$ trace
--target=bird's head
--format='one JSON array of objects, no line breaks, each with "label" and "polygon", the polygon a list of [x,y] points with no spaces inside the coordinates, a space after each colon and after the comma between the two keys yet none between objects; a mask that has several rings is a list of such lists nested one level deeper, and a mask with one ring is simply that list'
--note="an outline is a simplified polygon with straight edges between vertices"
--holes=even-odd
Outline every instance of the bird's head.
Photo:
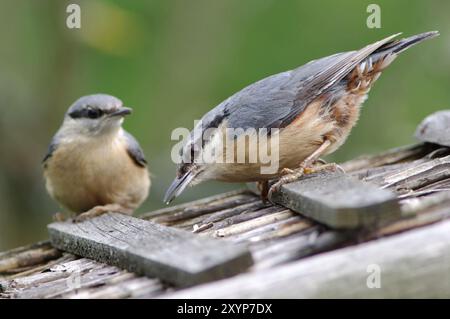
[{"label": "bird's head", "polygon": [[69,134],[87,136],[98,136],[110,134],[120,129],[123,122],[123,118],[127,115],[131,114],[132,108],[124,107],[122,101],[113,96],[104,94],[95,94],[82,97],[76,101],[71,105],[66,113],[62,128],[65,134]]},{"label": "bird's head", "polygon": [[185,190],[187,186],[194,185],[204,181],[216,179],[218,164],[223,158],[226,151],[226,147],[225,140],[227,124],[227,113],[221,110],[214,109],[204,115],[191,132],[185,141],[179,153],[181,162],[178,166],[176,176],[166,192],[164,202],[168,204]]},{"label": "bird's head", "polygon": [[187,186],[192,185],[199,182],[203,173],[206,169],[206,165],[197,159],[202,155],[197,148],[195,141],[192,134],[184,145],[180,150],[180,156],[181,162],[178,166],[176,176],[172,183],[167,190],[164,198],[164,202],[168,204],[177,197],[185,190]]}]

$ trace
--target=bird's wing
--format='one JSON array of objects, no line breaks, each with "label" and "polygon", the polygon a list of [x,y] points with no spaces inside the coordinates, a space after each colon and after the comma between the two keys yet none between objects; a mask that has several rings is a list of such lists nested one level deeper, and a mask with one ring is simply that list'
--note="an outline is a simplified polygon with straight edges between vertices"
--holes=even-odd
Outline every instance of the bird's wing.
[{"label": "bird's wing", "polygon": [[291,114],[285,119],[289,122],[293,120],[298,114],[304,110],[306,106],[328,89],[343,79],[359,64],[379,48],[389,43],[401,33],[398,33],[366,46],[358,51],[352,51],[337,55],[335,57],[328,65],[307,80],[302,86],[301,90],[299,90],[296,96]]},{"label": "bird's wing", "polygon": [[51,157],[57,148],[58,146],[58,142],[56,137],[57,136],[53,137],[48,148],[47,152],[42,161],[44,168],[47,162]]},{"label": "bird's wing", "polygon": [[357,51],[344,52],[313,61],[296,69],[270,76],[247,87],[226,100],[205,115],[202,120],[204,127],[211,127],[221,120],[228,120],[228,127],[239,128],[282,128],[290,124],[315,99],[341,81],[360,63],[376,50],[392,40],[397,34],[369,45]]},{"label": "bird's wing", "polygon": [[127,151],[130,156],[134,161],[136,164],[142,167],[146,167],[147,163],[143,152],[139,144],[133,136],[124,130],[124,135],[127,147]]}]

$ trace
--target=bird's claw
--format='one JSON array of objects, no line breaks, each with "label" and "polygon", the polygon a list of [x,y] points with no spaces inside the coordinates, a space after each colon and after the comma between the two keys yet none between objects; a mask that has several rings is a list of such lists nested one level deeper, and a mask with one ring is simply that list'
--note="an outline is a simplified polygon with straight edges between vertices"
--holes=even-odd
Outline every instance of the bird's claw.
[{"label": "bird's claw", "polygon": [[308,169],[304,167],[301,167],[295,170],[294,170],[286,168],[282,169],[281,173],[283,176],[279,178],[279,180],[272,185],[269,190],[268,195],[269,200],[272,200],[272,197],[274,192],[278,192],[283,185],[297,180],[304,175],[304,174],[309,173],[309,169]]},{"label": "bird's claw", "polygon": [[99,206],[93,207],[93,208],[85,212],[80,214],[73,219],[73,223],[78,223],[83,222],[92,218],[97,217],[109,212],[114,212],[126,214],[131,214],[133,210],[126,209],[121,206],[117,204],[107,204],[109,205]]},{"label": "bird's claw", "polygon": [[322,165],[311,167],[312,166],[302,165],[298,169],[293,170],[288,168],[282,168],[281,173],[282,177],[279,178],[278,181],[273,184],[270,188],[268,192],[268,198],[271,202],[272,200],[273,193],[278,192],[283,185],[296,181],[305,175],[311,174],[323,171],[327,171],[334,172],[339,171],[345,173],[344,169],[340,166],[334,163],[327,163]]},{"label": "bird's claw", "polygon": [[107,212],[99,209],[94,208],[86,212],[80,214],[75,217],[74,216],[73,223],[80,223],[90,219],[101,215]]},{"label": "bird's claw", "polygon": [[294,170],[287,168],[283,168],[280,173],[282,176],[294,173]]}]

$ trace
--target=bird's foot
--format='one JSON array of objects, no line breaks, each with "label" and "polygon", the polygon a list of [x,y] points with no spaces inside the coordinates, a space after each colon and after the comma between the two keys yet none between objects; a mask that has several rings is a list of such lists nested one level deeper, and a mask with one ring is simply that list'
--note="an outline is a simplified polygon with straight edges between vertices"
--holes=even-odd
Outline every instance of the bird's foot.
[{"label": "bird's foot", "polygon": [[304,175],[307,174],[307,169],[303,166],[298,167],[300,168],[293,170],[288,168],[284,168],[280,171],[282,176],[270,187],[268,194],[268,198],[271,200],[274,192],[278,192],[280,190],[281,186],[285,184],[290,183],[297,180]]},{"label": "bird's foot", "polygon": [[307,165],[303,164],[297,169],[282,168],[281,173],[281,177],[269,188],[268,195],[269,201],[272,197],[273,193],[279,191],[282,185],[290,183],[299,180],[302,176],[306,175],[320,172],[325,171],[333,172],[340,171],[344,173],[346,172],[340,166],[334,163],[329,163],[317,165],[318,162],[316,162],[315,165]]},{"label": "bird's foot", "polygon": [[121,213],[129,215],[131,215],[132,211],[131,209],[125,208],[122,206],[118,204],[107,204],[109,205],[100,206],[96,206],[89,210],[85,212],[80,214],[73,219],[73,222],[76,223],[82,222],[88,220],[92,218],[97,217],[109,212],[114,212]]}]

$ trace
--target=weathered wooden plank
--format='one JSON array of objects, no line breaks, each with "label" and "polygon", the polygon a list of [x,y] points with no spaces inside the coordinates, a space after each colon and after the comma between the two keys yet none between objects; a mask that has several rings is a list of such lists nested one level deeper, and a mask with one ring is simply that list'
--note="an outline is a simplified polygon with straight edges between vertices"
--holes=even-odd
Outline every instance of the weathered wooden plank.
[{"label": "weathered wooden plank", "polygon": [[450,191],[442,191],[434,194],[417,198],[402,200],[401,202],[403,214],[411,217],[394,222],[375,230],[366,239],[368,240],[394,234],[408,230],[439,222],[450,217]]},{"label": "weathered wooden plank", "polygon": [[450,178],[450,155],[439,158],[433,160],[396,172],[385,177],[383,183],[383,188],[390,188],[400,192],[402,190],[407,191],[428,185],[432,183]]},{"label": "weathered wooden plank", "polygon": [[68,277],[75,273],[86,273],[96,268],[105,267],[105,265],[101,264],[89,259],[81,258],[80,259],[74,260],[67,262],[58,264],[44,272],[38,273],[33,274],[9,280],[3,283],[3,286],[7,289],[12,288],[16,290],[28,289],[32,287],[37,287],[45,283],[53,282],[59,279]]},{"label": "weathered wooden plank", "polygon": [[[258,228],[251,229],[243,233],[230,236],[228,239],[235,243],[244,242],[250,243],[254,247],[256,243],[261,243],[261,245],[265,247],[273,245],[273,243],[268,244],[266,241],[272,239],[277,239],[297,233],[311,232],[314,231],[315,226],[308,220],[296,214],[296,216],[269,224],[257,227]],[[294,227],[294,229],[290,227]],[[255,255],[253,255],[254,259]]]},{"label": "weathered wooden plank", "polygon": [[417,166],[430,160],[426,159],[422,158],[422,159],[404,163],[392,164],[378,167],[359,170],[351,173],[352,176],[356,177],[361,180],[380,186],[384,183],[384,180],[387,176],[406,169]]},{"label": "weathered wooden plank", "polygon": [[75,260],[80,258],[70,253],[64,253],[60,258],[50,260],[44,264],[27,267],[27,269],[23,271],[9,275],[4,277],[0,276],[0,287],[4,281],[11,281],[15,279],[22,278],[30,276],[47,271],[53,266],[58,264]]},{"label": "weathered wooden plank", "polygon": [[153,211],[145,213],[138,217],[143,219],[150,220],[158,216],[163,215],[170,215],[175,214],[186,209],[193,208],[200,209],[204,208],[208,209],[210,205],[218,204],[216,203],[220,202],[224,202],[233,197],[243,195],[247,195],[251,193],[244,189],[240,189],[242,190],[237,190],[219,194],[189,202],[177,205],[167,207]]},{"label": "weathered wooden plank", "polygon": [[164,288],[163,284],[159,281],[141,277],[139,278],[135,278],[114,284],[107,282],[103,287],[87,288],[78,290],[65,295],[60,296],[61,298],[80,299],[107,299],[130,298],[151,298],[163,292]]},{"label": "weathered wooden plank", "polygon": [[271,269],[245,274],[223,281],[183,290],[163,297],[186,299],[187,298],[323,298],[450,298],[450,283],[448,276],[450,269],[449,259],[450,253],[450,220],[401,234],[326,253]]},{"label": "weathered wooden plank", "polygon": [[194,233],[200,233],[205,230],[210,230],[208,231],[220,229],[233,225],[234,225],[254,219],[260,217],[270,214],[283,211],[286,208],[279,206],[269,206],[269,207],[249,212],[245,211],[237,215],[228,217],[224,219],[212,222],[208,222],[202,221],[202,223],[195,228]]},{"label": "weathered wooden plank", "polygon": [[425,118],[419,125],[416,130],[415,137],[424,142],[428,142],[450,147],[450,110],[445,110],[443,111],[439,111],[432,114]]},{"label": "weathered wooden plank", "polygon": [[62,266],[61,269],[53,269],[48,272],[35,275],[11,281],[7,291],[11,298],[20,299],[32,299],[55,298],[62,294],[69,293],[77,289],[95,286],[104,284],[108,280],[117,276],[124,272],[116,267],[103,264],[90,260],[84,260],[84,263],[73,262],[73,265],[66,264],[68,268]]},{"label": "weathered wooden plank", "polygon": [[263,226],[267,225],[272,224],[278,221],[285,220],[295,215],[296,214],[289,210],[283,210],[283,211],[270,214],[255,218],[251,220],[246,221],[236,224],[232,225],[216,230],[213,235],[215,237],[227,237],[233,235],[240,234],[254,229]]},{"label": "weathered wooden plank", "polygon": [[[285,237],[310,229],[311,225],[308,221],[299,221],[293,218],[291,219],[285,220],[279,223],[272,227],[272,231],[267,232],[252,236],[247,238],[252,244],[269,240],[274,239],[279,239]],[[236,238],[237,237],[233,238],[233,242],[237,242]],[[249,233],[247,231],[246,235]]]},{"label": "weathered wooden plank", "polygon": [[406,161],[420,158],[433,151],[437,147],[426,143],[422,143],[416,145],[404,146],[397,148],[391,149],[385,152],[379,154],[371,155],[364,155],[340,164],[340,165],[347,173],[352,172],[359,170],[376,167],[393,164]]},{"label": "weathered wooden plank", "polygon": [[181,223],[176,223],[171,226],[188,229],[192,230],[195,224],[202,223],[198,227],[204,224],[208,224],[238,215],[243,214],[257,210],[269,206],[258,199],[246,204],[242,204],[229,208],[212,213],[187,220]]},{"label": "weathered wooden plank", "polygon": [[376,225],[378,223],[402,217],[395,193],[388,190],[383,190],[369,183],[361,181],[351,176],[340,173],[334,173],[332,174],[321,174],[313,176],[308,176],[297,182],[283,185],[280,191],[274,194],[273,201],[326,225],[332,228],[338,228],[349,229]]},{"label": "weathered wooden plank", "polygon": [[210,203],[206,205],[187,207],[179,211],[174,212],[169,214],[159,215],[151,219],[145,218],[160,224],[172,225],[184,220],[193,218],[210,213],[229,208],[236,207],[236,206],[256,202],[257,198],[252,194],[241,194],[222,199],[215,202]]},{"label": "weathered wooden plank", "polygon": [[0,253],[0,260],[2,260],[26,251],[37,249],[47,248],[51,248],[51,245],[49,241],[40,241],[42,242],[37,242],[30,245],[23,246],[12,249],[7,251],[1,252]]},{"label": "weathered wooden plank", "polygon": [[24,247],[18,248],[12,251],[0,255],[0,274],[11,273],[15,273],[24,271],[27,267],[34,266],[39,264],[44,263],[49,260],[57,258],[61,256],[61,252],[58,251],[52,247],[46,242],[42,242],[28,247]]},{"label": "weathered wooden plank", "polygon": [[254,255],[255,263],[253,269],[257,270],[274,267],[274,266],[300,259],[339,247],[355,240],[356,234],[351,231],[313,231],[308,233],[277,241],[276,243],[266,247],[260,248],[264,245],[259,245],[259,247],[252,246],[252,251]]},{"label": "weathered wooden plank", "polygon": [[57,248],[123,268],[136,273],[158,278],[178,286],[187,286],[231,276],[245,270],[253,263],[251,255],[244,246],[218,241],[211,238],[200,237],[185,231],[168,227],[121,214],[109,213],[102,216],[77,224],[60,222],[51,224],[48,227],[52,244]]}]

